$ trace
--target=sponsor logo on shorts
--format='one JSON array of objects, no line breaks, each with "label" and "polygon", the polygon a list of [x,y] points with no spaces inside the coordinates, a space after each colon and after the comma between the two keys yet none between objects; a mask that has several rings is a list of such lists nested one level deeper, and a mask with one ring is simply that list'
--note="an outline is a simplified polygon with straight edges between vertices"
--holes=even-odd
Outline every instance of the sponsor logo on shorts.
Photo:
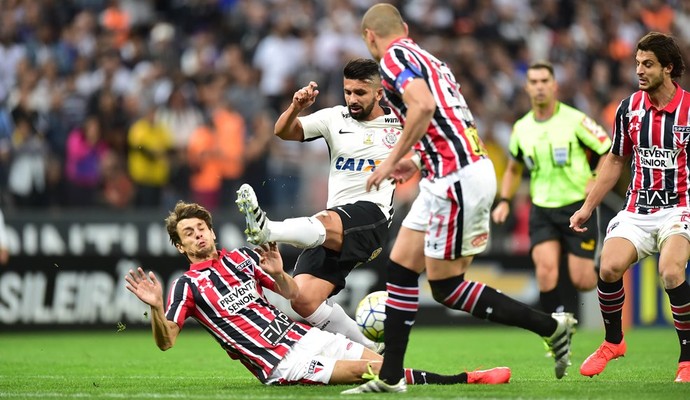
[{"label": "sponsor logo on shorts", "polygon": [[308,368],[308,374],[315,374],[320,372],[324,369],[324,365],[320,362],[317,360],[312,360]]},{"label": "sponsor logo on shorts", "polygon": [[354,344],[353,342],[349,341],[347,345],[346,346],[346,350],[350,350]]},{"label": "sponsor logo on shorts", "polygon": [[486,244],[488,240],[488,233],[483,233],[481,234],[476,236],[471,242],[472,246],[477,247],[478,247],[482,246]]},{"label": "sponsor logo on shorts", "polygon": [[612,224],[611,224],[607,230],[607,234],[608,234],[616,228],[619,224],[620,223],[616,222]]},{"label": "sponsor logo on shorts", "polygon": [[368,262],[372,261],[373,260],[377,257],[379,256],[382,251],[382,248],[380,247],[376,249],[375,249],[371,254],[367,261]]},{"label": "sponsor logo on shorts", "polygon": [[582,242],[581,243],[580,245],[581,249],[588,251],[593,251],[595,247],[596,243],[597,242],[593,239],[590,239],[590,240]]}]

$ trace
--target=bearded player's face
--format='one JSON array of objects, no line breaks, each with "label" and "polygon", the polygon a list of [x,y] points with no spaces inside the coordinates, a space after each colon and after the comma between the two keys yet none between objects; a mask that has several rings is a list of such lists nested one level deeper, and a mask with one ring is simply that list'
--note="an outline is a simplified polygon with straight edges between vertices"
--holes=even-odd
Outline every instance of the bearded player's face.
[{"label": "bearded player's face", "polygon": [[349,112],[353,119],[358,120],[369,120],[373,109],[376,107],[382,96],[382,89],[379,85],[375,85],[373,81],[366,81],[351,79],[344,79],[344,96]]}]

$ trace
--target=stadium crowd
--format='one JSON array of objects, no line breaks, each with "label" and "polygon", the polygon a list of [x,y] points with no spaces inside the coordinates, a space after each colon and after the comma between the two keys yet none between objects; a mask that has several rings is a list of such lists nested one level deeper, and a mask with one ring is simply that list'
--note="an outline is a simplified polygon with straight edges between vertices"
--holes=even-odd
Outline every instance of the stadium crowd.
[{"label": "stadium crowd", "polygon": [[[342,104],[342,67],[349,58],[369,56],[360,34],[361,15],[375,0],[6,0],[0,2],[0,201],[3,209],[31,208],[105,207],[117,209],[173,206],[177,200],[195,201],[213,210],[234,202],[236,188],[243,182],[251,183],[266,209],[304,203],[307,210],[318,210],[325,202],[328,150],[320,145],[308,146],[272,139],[275,120],[297,89],[312,80],[318,82],[321,94],[314,108]],[[500,178],[503,174],[512,124],[531,107],[522,87],[527,67],[534,60],[549,60],[554,64],[562,101],[580,109],[609,129],[618,101],[636,88],[634,45],[649,30],[674,33],[686,52],[690,47],[690,3],[679,0],[418,0],[390,1],[400,9],[416,41],[450,65],[475,116]],[[685,77],[680,86],[690,87]]]}]

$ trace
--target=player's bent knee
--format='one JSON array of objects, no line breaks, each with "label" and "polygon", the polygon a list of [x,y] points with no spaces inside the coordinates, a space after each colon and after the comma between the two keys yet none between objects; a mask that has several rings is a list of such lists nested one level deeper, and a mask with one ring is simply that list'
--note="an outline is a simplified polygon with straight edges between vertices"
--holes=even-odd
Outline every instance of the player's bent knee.
[{"label": "player's bent knee", "polygon": [[449,306],[451,305],[446,304],[446,301],[450,295],[454,292],[458,285],[464,280],[462,276],[458,276],[460,277],[449,278],[453,281],[451,282],[447,279],[436,281],[433,280],[429,282],[434,300],[443,305]]}]

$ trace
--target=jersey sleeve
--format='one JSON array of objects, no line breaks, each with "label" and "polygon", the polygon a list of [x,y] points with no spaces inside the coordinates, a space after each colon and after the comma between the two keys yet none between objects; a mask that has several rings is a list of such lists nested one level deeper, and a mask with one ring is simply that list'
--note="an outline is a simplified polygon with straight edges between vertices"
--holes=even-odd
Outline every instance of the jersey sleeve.
[{"label": "jersey sleeve", "polygon": [[187,279],[179,278],[174,281],[171,287],[168,298],[168,304],[166,314],[166,319],[174,322],[181,328],[182,328],[188,316],[192,315],[195,307],[192,290]]},{"label": "jersey sleeve", "polygon": [[584,114],[581,120],[575,131],[578,139],[587,147],[596,153],[602,155],[609,151],[612,143],[605,130],[597,122],[585,115]]},{"label": "jersey sleeve", "polygon": [[408,84],[415,78],[424,78],[421,67],[407,50],[397,46],[393,46],[384,56],[381,62],[381,66],[382,84],[390,90],[393,90],[402,96]]},{"label": "jersey sleeve", "polygon": [[612,145],[610,151],[613,154],[619,156],[627,156],[631,154],[633,149],[633,143],[628,133],[628,129],[629,117],[626,116],[627,107],[623,105],[627,102],[622,101],[617,110],[613,128]]},{"label": "jersey sleeve", "polygon": [[519,142],[518,136],[516,132],[515,125],[514,125],[510,136],[509,143],[509,147],[508,147],[510,155],[517,161],[522,162],[522,152],[520,147]]},{"label": "jersey sleeve", "polygon": [[306,116],[298,117],[299,121],[301,122],[304,133],[304,141],[313,140],[322,137],[329,138],[329,125],[330,117],[333,110],[332,108],[320,110]]}]

